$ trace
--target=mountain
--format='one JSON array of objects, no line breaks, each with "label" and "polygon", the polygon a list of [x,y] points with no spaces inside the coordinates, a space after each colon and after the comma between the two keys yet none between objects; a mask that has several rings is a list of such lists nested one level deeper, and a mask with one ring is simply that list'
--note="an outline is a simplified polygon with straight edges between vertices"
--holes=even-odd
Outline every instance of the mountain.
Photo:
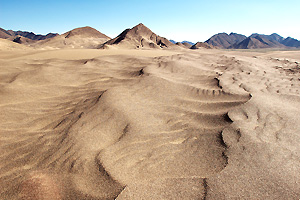
[{"label": "mountain", "polygon": [[99,46],[99,48],[109,48],[109,46],[117,46],[123,48],[129,48],[133,49],[142,48],[155,48],[159,49],[164,48],[176,48],[176,45],[171,42],[165,38],[157,35],[151,31],[151,30],[141,23],[131,29],[127,29],[125,30],[119,35],[115,38],[108,41],[102,45]]},{"label": "mountain", "polygon": [[267,45],[262,43],[257,39],[253,37],[249,37],[247,38],[241,42],[239,43],[234,44],[231,46],[227,48],[234,49],[250,49],[261,48],[265,48],[269,47]]},{"label": "mountain", "polygon": [[178,43],[177,42],[173,40],[168,40],[174,44]]},{"label": "mountain", "polygon": [[279,35],[275,33],[274,33],[270,35],[259,34],[255,33],[247,37],[243,35],[234,33],[230,33],[229,35],[225,33],[220,33],[213,36],[204,43],[206,43],[216,47],[228,49],[247,49],[268,48],[281,48],[300,47],[300,41],[297,40],[292,38],[286,38],[286,39]]},{"label": "mountain", "polygon": [[282,45],[283,44],[286,46],[290,47],[294,47],[299,48],[300,46],[300,41],[297,40],[293,38],[289,37],[285,39],[282,41]]},{"label": "mountain", "polygon": [[249,37],[254,37],[252,38],[258,37],[266,39],[270,41],[275,41],[281,43],[284,39],[283,37],[275,33],[271,34],[272,35],[268,35],[253,33],[255,34],[253,34]]},{"label": "mountain", "polygon": [[40,41],[33,45],[34,46],[40,48],[96,48],[101,44],[111,39],[111,38],[102,33],[95,29],[87,26],[87,27],[76,28],[61,35],[57,35],[56,37],[50,38]]},{"label": "mountain", "polygon": [[276,40],[272,40],[266,39],[270,37],[267,37],[263,35],[251,35],[251,36],[242,41],[242,42],[234,44],[228,48],[237,49],[250,49],[267,48],[284,48],[285,46],[277,41]]},{"label": "mountain", "polygon": [[214,46],[209,44],[205,42],[206,43],[201,42],[197,42],[197,43],[190,47],[190,49],[204,49],[202,48],[207,49],[211,49],[216,48]]},{"label": "mountain", "polygon": [[69,38],[78,36],[82,37],[86,37],[101,38],[110,39],[109,37],[95,29],[91,27],[87,26],[85,27],[77,28],[67,32],[61,35],[65,37],[65,38]]},{"label": "mountain", "polygon": [[275,33],[274,33],[269,36],[270,40],[274,40],[278,42],[282,43],[284,39],[283,37]]},{"label": "mountain", "polygon": [[234,33],[230,33],[229,35],[226,33],[220,33],[213,36],[204,43],[206,43],[216,47],[225,49],[236,43],[238,43],[242,41],[247,38],[246,36],[239,34]]},{"label": "mountain", "polygon": [[256,34],[253,34],[241,42],[240,43],[236,43],[232,45],[229,47],[227,48],[234,49],[249,49],[268,48],[287,48],[287,46],[281,43],[284,41],[284,38],[279,35],[275,33],[274,33],[270,35],[259,34],[255,33]]}]

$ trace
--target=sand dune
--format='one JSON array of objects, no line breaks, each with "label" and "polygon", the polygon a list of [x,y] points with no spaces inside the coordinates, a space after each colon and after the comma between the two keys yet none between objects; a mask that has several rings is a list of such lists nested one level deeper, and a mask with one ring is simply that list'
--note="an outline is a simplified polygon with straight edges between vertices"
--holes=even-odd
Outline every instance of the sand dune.
[{"label": "sand dune", "polygon": [[23,52],[3,50],[4,54],[0,58],[0,151],[0,199],[160,199],[296,199],[300,196],[299,173],[299,122],[298,110],[300,102],[299,93],[300,83],[298,79],[300,56],[300,52],[252,52],[209,50],[184,50],[176,51],[154,50],[106,50],[77,49],[44,51],[28,50]]}]

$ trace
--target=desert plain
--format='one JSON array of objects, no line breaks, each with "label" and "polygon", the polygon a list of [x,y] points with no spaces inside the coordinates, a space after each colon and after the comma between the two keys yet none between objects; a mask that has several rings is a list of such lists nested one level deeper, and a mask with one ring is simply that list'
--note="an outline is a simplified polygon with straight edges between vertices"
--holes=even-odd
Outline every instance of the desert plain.
[{"label": "desert plain", "polygon": [[177,199],[300,199],[300,114],[300,50],[229,50],[200,48],[195,50],[180,48],[163,49],[151,48],[126,48],[126,43],[121,46],[105,47],[98,49],[74,48],[35,48],[1,39],[0,46],[0,199]]}]

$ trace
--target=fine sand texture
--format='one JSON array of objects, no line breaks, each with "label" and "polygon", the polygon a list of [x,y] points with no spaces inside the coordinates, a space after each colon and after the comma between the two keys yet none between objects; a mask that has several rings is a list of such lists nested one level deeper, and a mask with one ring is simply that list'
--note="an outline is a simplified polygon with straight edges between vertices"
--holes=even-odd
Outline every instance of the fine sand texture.
[{"label": "fine sand texture", "polygon": [[262,52],[248,51],[223,51],[215,49],[181,50],[165,50],[81,49],[41,50],[22,48],[18,45],[10,48],[7,42],[0,52],[0,199],[115,199],[119,200],[186,199],[300,199],[300,133],[299,117],[300,97],[300,51],[266,51]]}]

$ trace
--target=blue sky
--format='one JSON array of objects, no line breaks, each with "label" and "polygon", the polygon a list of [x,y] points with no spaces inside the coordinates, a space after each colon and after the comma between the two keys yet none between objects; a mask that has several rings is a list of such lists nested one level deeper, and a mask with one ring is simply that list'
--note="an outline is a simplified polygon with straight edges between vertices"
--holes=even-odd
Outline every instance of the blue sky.
[{"label": "blue sky", "polygon": [[45,34],[51,32],[63,33],[77,27],[90,26],[111,37],[115,37],[125,29],[130,28],[141,22],[148,27],[154,32],[161,36],[178,41],[187,40],[194,42],[200,41],[204,41],[214,34],[222,32],[235,32],[248,36],[252,33],[257,33],[270,34],[275,32],[285,37],[290,36],[300,40],[299,12],[300,4],[300,0],[254,0],[250,1],[232,0],[159,0],[146,1],[142,0],[76,0],[69,1],[65,0],[49,0],[51,1],[33,0],[28,1],[22,0],[0,0],[0,27],[6,29],[30,31],[41,34]]}]

